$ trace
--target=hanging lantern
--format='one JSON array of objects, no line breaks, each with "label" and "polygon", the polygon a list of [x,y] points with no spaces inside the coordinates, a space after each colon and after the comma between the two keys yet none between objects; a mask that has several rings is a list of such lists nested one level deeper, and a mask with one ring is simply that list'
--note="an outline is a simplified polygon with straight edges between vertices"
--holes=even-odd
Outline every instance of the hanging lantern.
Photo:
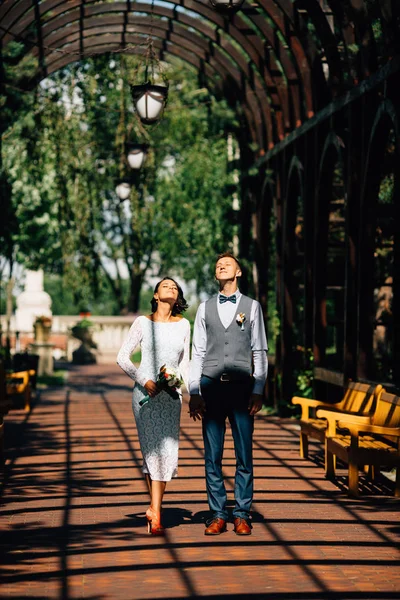
[{"label": "hanging lantern", "polygon": [[160,118],[168,96],[168,86],[165,86],[153,84],[148,81],[146,83],[138,85],[131,85],[131,91],[132,99],[135,105],[137,113],[144,124],[151,124],[155,122]]},{"label": "hanging lantern", "polygon": [[121,201],[123,201],[129,198],[131,190],[131,184],[127,181],[122,181],[116,185],[115,191],[118,197]]},{"label": "hanging lantern", "polygon": [[[142,74],[142,83],[138,84],[135,83],[131,84],[131,91],[132,99],[138,114],[143,124],[152,124],[159,120],[167,101],[168,93],[168,82],[164,74],[161,63],[155,51],[152,36],[152,26],[151,24],[149,35],[146,41],[143,66],[144,70]],[[154,0],[152,0],[151,23],[153,18]]]},{"label": "hanging lantern", "polygon": [[143,165],[146,158],[147,152],[147,144],[132,143],[127,145],[127,161],[129,165],[132,169],[139,170]]},{"label": "hanging lantern", "polygon": [[223,12],[232,13],[238,11],[242,6],[245,0],[210,0],[211,6],[216,10]]}]

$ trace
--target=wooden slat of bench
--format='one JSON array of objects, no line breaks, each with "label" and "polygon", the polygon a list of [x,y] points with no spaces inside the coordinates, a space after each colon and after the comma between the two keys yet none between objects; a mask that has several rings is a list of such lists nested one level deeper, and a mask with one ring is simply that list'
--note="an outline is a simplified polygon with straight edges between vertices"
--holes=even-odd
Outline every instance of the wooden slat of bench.
[{"label": "wooden slat of bench", "polygon": [[[366,449],[376,450],[381,451],[388,451],[396,453],[397,449],[393,446],[389,444],[385,444],[384,442],[380,442],[373,438],[361,437],[359,439],[359,448]],[[351,445],[351,440],[350,436],[338,436],[333,438],[331,443],[340,445],[343,448],[350,449]]]},{"label": "wooden slat of bench", "polygon": [[309,425],[313,428],[320,429],[318,430],[325,431],[327,428],[327,422],[322,420],[323,419],[310,419],[308,422]]}]

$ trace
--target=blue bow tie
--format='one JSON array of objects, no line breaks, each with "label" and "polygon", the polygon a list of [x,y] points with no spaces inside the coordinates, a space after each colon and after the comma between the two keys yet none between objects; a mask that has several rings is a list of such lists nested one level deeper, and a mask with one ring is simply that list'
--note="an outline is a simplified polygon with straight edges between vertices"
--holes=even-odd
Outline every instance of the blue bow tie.
[{"label": "blue bow tie", "polygon": [[219,303],[222,304],[228,301],[229,301],[235,304],[237,300],[236,295],[232,295],[228,297],[223,295],[220,295],[219,298]]}]

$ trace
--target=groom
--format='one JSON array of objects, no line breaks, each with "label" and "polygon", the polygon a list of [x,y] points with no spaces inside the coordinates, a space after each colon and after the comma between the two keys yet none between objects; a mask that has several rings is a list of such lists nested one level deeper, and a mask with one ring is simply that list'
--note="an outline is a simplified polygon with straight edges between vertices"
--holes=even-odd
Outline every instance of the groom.
[{"label": "groom", "polygon": [[205,535],[219,535],[225,531],[228,515],[226,506],[227,496],[223,480],[222,461],[226,423],[228,417],[232,430],[236,459],[234,523],[234,530],[237,535],[250,535],[252,529],[249,518],[253,494],[252,440],[254,424],[254,415],[262,408],[263,392],[267,374],[267,343],[260,303],[240,293],[237,280],[242,274],[239,262],[231,253],[219,255],[215,269],[215,276],[220,288],[218,295],[201,304],[197,312],[194,328],[189,387],[190,397],[189,412],[194,421],[202,419],[204,445],[207,494],[212,517],[206,524]]}]

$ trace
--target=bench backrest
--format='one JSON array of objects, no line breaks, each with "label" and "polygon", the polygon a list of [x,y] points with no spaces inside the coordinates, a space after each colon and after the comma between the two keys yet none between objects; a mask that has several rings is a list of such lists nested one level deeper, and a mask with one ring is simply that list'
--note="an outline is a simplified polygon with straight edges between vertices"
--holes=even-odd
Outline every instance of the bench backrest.
[{"label": "bench backrest", "polygon": [[336,406],[339,410],[347,412],[364,413],[373,412],[375,409],[377,397],[378,393],[382,390],[382,385],[373,385],[353,382],[349,382],[343,398]]},{"label": "bench backrest", "polygon": [[374,425],[390,427],[400,427],[400,397],[383,391],[379,396],[376,410],[373,419],[373,423]]}]

